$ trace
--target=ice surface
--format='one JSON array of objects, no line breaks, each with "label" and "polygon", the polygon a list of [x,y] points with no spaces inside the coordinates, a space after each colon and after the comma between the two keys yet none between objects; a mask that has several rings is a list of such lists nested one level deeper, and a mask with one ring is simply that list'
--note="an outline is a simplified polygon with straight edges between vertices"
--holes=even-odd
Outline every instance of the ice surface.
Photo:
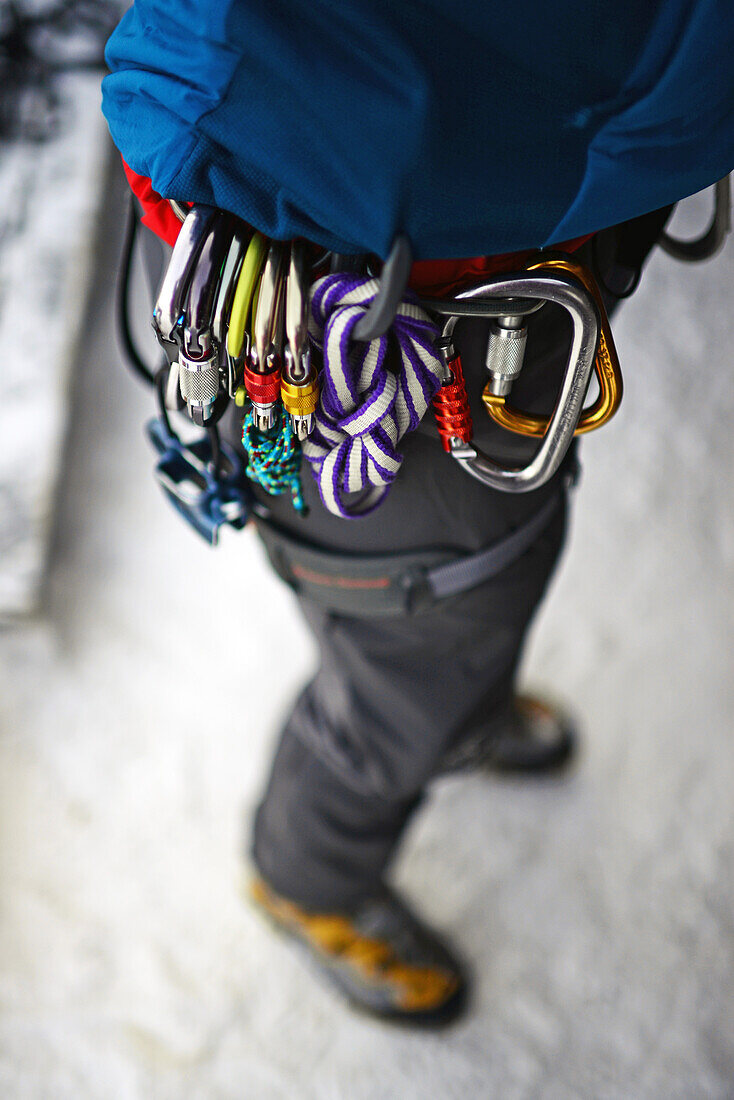
[{"label": "ice surface", "polygon": [[[396,1030],[350,1015],[239,899],[240,835],[259,792],[277,728],[315,656],[288,594],[268,572],[251,535],[234,535],[213,556],[162,503],[140,427],[151,406],[148,395],[124,374],[109,343],[109,271],[117,252],[114,207],[100,256],[99,293],[73,386],[74,428],[68,447],[43,619],[0,635],[0,922],[0,1097],[39,1100],[515,1100],[686,1100],[734,1095],[734,798],[732,643],[734,398],[730,365],[733,247],[702,267],[682,267],[660,253],[614,326],[626,379],[626,399],[616,422],[583,443],[584,479],[577,497],[570,549],[527,654],[527,678],[573,701],[585,728],[584,754],[575,772],[563,780],[529,783],[467,778],[440,782],[411,830],[395,873],[399,884],[429,918],[451,935],[477,975],[473,1010],[464,1022],[438,1037]],[[682,218],[706,220],[703,199]],[[280,654],[279,663],[257,661],[263,652]]]}]

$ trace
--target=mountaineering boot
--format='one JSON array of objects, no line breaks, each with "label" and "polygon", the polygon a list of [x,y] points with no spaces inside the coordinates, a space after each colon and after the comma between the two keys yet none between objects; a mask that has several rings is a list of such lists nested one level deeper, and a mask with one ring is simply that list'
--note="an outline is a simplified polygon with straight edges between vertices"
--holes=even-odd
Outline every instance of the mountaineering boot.
[{"label": "mountaineering boot", "polygon": [[279,895],[258,877],[250,883],[250,899],[279,929],[306,950],[319,971],[345,996],[352,1006],[390,1021],[435,1027],[447,1024],[457,1017],[465,1004],[467,984],[459,964],[437,937],[417,920],[398,897],[385,886],[377,894],[347,912],[319,912],[307,910]]},{"label": "mountaineering boot", "polygon": [[521,774],[541,774],[558,770],[570,761],[577,749],[577,735],[573,721],[561,708],[532,696],[515,695],[504,710],[471,733],[446,755],[441,774],[461,771],[474,770]]}]

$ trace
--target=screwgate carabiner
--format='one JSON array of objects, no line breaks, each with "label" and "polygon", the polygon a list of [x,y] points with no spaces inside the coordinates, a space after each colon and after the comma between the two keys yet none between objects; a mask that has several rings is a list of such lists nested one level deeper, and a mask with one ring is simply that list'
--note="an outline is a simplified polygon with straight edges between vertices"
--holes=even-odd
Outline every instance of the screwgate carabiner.
[{"label": "screwgate carabiner", "polygon": [[245,367],[244,378],[246,391],[252,403],[253,423],[259,431],[268,431],[275,426],[281,387],[281,369],[284,339],[285,285],[287,270],[287,251],[283,242],[272,241],[260,283],[254,312],[253,339],[250,351],[250,363]]},{"label": "screwgate carabiner", "polygon": [[[599,330],[599,312],[594,298],[583,282],[567,271],[550,266],[547,270],[529,270],[515,274],[497,276],[456,296],[459,301],[468,304],[477,299],[476,316],[484,315],[479,303],[488,298],[523,298],[553,302],[563,307],[570,316],[573,326],[570,350],[557,403],[538,451],[525,467],[510,468],[493,461],[474,444],[460,361],[453,348],[449,331],[444,353],[447,369],[447,381],[434,400],[440,433],[449,452],[469,474],[490,487],[507,492],[527,492],[538,488],[548,481],[558,469],[572,441],[580,416],[593,365]],[[510,307],[503,315],[514,315]],[[445,390],[452,390],[448,402]]]},{"label": "screwgate carabiner", "polygon": [[[593,297],[599,317],[599,336],[594,365],[599,388],[599,395],[592,405],[581,413],[574,435],[580,435],[598,429],[610,420],[620,405],[623,394],[623,383],[618,357],[605,307],[598,287],[590,271],[577,261],[565,255],[551,253],[529,263],[527,271],[564,271],[578,278]],[[499,361],[500,375],[504,369],[504,378],[498,383],[492,378],[485,387],[482,398],[488,413],[497,424],[517,434],[535,437],[545,436],[551,418],[523,412],[508,405],[506,396],[522,365],[522,353],[514,355],[505,351],[508,346],[512,349],[521,343],[524,352],[524,340],[517,334],[527,332],[520,324],[505,324],[503,332],[501,324],[492,332],[488,354],[488,367],[492,339],[504,341],[504,359]],[[521,321],[521,315],[508,315],[507,321]]]},{"label": "screwgate carabiner", "polygon": [[309,310],[309,265],[306,247],[304,241],[294,240],[292,244],[286,294],[285,321],[287,342],[281,381],[281,398],[296,438],[302,441],[313,431],[313,416],[318,403],[319,389],[316,373],[311,364],[310,345],[308,330]]},{"label": "screwgate carabiner", "polygon": [[193,421],[201,426],[211,418],[220,386],[219,349],[212,337],[212,314],[223,265],[231,242],[233,227],[231,217],[220,213],[211,226],[200,250],[197,262],[191,275],[186,305],[184,310],[182,346],[179,355],[179,383],[182,397],[186,400],[188,413]]}]

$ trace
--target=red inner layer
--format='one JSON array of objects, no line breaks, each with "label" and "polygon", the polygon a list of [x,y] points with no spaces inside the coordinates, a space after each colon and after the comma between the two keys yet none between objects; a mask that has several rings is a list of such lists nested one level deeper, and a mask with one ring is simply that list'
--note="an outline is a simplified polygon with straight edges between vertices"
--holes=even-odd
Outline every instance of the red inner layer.
[{"label": "red inner layer", "polygon": [[[415,290],[423,294],[436,297],[451,294],[476,281],[483,276],[521,267],[534,250],[527,250],[522,252],[462,259],[419,261],[413,265],[410,284]],[[134,172],[123,162],[124,169],[130,186],[143,208],[142,223],[171,246],[175,243],[181,224],[171,208],[169,202],[154,190],[149,179]],[[573,240],[559,243],[557,247],[566,252],[573,252],[590,238],[591,234]]]}]

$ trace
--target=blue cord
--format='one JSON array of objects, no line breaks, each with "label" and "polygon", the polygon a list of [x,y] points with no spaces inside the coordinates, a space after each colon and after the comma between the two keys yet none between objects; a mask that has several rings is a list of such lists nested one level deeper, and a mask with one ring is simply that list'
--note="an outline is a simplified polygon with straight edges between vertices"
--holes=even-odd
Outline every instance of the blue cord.
[{"label": "blue cord", "polygon": [[249,478],[263,487],[268,494],[276,496],[290,491],[294,508],[299,514],[304,515],[306,511],[300,476],[301,462],[301,447],[292,430],[288,416],[279,408],[276,424],[270,431],[262,432],[254,426],[252,411],[248,412],[243,421],[242,443],[248,455],[246,473]]}]

